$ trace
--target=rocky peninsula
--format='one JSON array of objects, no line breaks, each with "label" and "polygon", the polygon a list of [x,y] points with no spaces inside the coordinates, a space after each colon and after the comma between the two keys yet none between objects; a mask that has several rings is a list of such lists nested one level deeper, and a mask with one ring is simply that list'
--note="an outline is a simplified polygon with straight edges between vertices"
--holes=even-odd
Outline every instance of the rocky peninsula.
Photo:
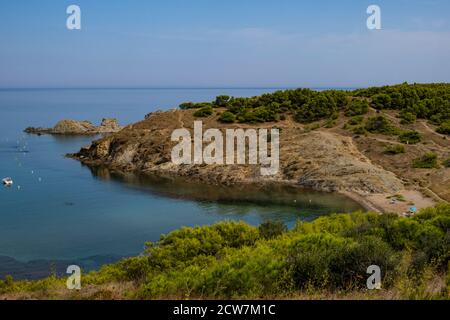
[{"label": "rocky peninsula", "polygon": [[[177,165],[171,162],[171,150],[176,143],[171,141],[171,134],[175,129],[186,128],[192,132],[194,128],[194,121],[199,119],[194,115],[195,110],[174,110],[152,113],[140,122],[126,126],[122,130],[95,141],[90,145],[69,156],[76,159],[89,166],[101,166],[120,171],[166,176],[181,177],[214,185],[281,183],[320,191],[342,193],[354,199],[370,210],[381,212],[391,212],[404,213],[412,205],[421,208],[433,205],[439,197],[427,197],[420,186],[412,183],[409,176],[400,170],[391,170],[398,168],[398,164],[385,163],[387,156],[380,157],[372,155],[373,151],[381,147],[377,144],[386,145],[381,139],[369,139],[350,134],[343,129],[320,127],[312,130],[288,117],[284,120],[272,123],[246,124],[239,123],[227,124],[218,120],[222,111],[219,107],[214,114],[202,119],[204,128],[215,128],[222,130],[229,128],[280,128],[280,170],[276,176],[262,176],[257,165]],[[448,170],[440,174],[448,175]]]}]

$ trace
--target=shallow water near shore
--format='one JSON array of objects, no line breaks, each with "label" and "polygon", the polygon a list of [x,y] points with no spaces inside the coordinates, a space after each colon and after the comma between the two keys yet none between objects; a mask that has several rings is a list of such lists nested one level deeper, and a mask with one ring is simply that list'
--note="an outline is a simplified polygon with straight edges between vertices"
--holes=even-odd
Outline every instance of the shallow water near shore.
[{"label": "shallow water near shore", "polygon": [[[96,137],[81,137],[35,136],[22,133],[23,128],[30,126],[50,127],[62,119],[89,120],[97,125],[103,117],[117,117],[122,125],[143,119],[146,114],[155,110],[172,108],[185,101],[208,101],[221,94],[240,96],[258,95],[275,89],[188,89],[54,90],[0,90],[0,178],[11,176],[15,182],[12,187],[0,187],[0,277],[10,273],[18,278],[25,277],[42,276],[41,270],[50,272],[48,261],[84,261],[88,270],[121,257],[139,254],[145,242],[158,240],[160,235],[181,227],[210,224],[225,219],[242,220],[255,225],[267,220],[279,220],[292,227],[298,219],[311,220],[321,215],[336,212],[352,211],[362,209],[356,202],[339,195],[307,191],[289,187],[222,187],[205,185],[178,180],[118,173],[102,168],[89,168],[72,159],[64,158],[65,154],[78,151],[80,147],[88,145]],[[38,263],[24,264],[12,262],[11,258],[19,261],[42,260]]]}]

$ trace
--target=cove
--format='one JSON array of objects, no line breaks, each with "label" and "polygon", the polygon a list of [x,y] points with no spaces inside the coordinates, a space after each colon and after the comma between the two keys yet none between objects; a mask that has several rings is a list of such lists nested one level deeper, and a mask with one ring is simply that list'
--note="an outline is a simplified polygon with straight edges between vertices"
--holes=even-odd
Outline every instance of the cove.
[{"label": "cove", "polygon": [[[65,270],[64,266],[80,261],[84,269],[95,269],[120,257],[138,255],[142,252],[145,241],[158,241],[161,235],[183,227],[210,224],[223,220],[241,220],[253,225],[258,225],[267,220],[283,221],[290,227],[294,226],[297,220],[311,220],[326,214],[362,209],[357,203],[342,196],[279,186],[263,188],[259,186],[236,186],[231,188],[198,184],[179,180],[119,173],[102,168],[90,168],[64,156],[90,144],[95,137],[34,136],[25,134],[21,131],[28,126],[49,127],[62,118],[85,119],[94,122],[103,117],[117,117],[121,124],[131,123],[143,118],[153,108],[148,106],[150,100],[155,106],[168,108],[185,100],[208,100],[226,91],[221,89],[213,90],[47,90],[0,90],[0,169],[3,177],[12,176],[16,188],[0,188],[1,213],[0,236],[0,267],[18,279],[18,273],[29,276],[44,276],[43,270],[50,274],[53,268]],[[230,90],[225,92],[235,96],[255,95],[269,90]]]}]

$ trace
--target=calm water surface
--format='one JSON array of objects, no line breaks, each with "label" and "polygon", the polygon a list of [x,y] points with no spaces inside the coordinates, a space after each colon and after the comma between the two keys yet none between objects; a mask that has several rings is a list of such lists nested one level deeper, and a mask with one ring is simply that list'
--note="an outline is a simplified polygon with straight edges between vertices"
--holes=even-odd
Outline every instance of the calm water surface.
[{"label": "calm water surface", "polygon": [[[78,162],[64,157],[66,153],[78,151],[80,147],[88,145],[94,137],[67,137],[26,135],[21,131],[28,126],[50,127],[61,119],[88,120],[98,124],[103,117],[117,117],[122,125],[143,119],[146,114],[155,110],[172,108],[185,101],[208,101],[221,94],[240,96],[251,96],[274,90],[268,89],[175,89],[47,90],[0,90],[0,178],[11,176],[15,184],[12,188],[0,187],[0,256],[13,258],[19,261],[79,259],[94,256],[123,256],[139,254],[142,250],[144,242],[158,240],[160,234],[185,226],[210,224],[223,219],[243,220],[254,225],[270,219],[283,221],[292,227],[297,219],[311,219],[332,212],[350,211],[360,209],[356,203],[341,196],[312,192],[301,192],[288,188],[260,189],[256,188],[220,188],[150,177],[139,177],[114,173],[102,168],[93,169],[83,166]],[[7,263],[0,259],[0,277]]]}]

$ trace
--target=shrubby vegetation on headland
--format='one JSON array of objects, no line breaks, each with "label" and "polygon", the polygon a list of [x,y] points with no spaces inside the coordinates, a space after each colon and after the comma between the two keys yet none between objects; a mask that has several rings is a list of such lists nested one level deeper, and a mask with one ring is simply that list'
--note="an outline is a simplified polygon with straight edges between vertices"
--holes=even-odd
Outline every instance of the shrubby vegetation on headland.
[{"label": "shrubby vegetation on headland", "polygon": [[[125,298],[140,299],[175,298],[331,298],[339,297],[356,298],[448,299],[450,292],[449,260],[450,256],[450,204],[441,204],[434,208],[428,208],[411,218],[388,214],[363,213],[339,214],[322,217],[312,222],[299,222],[294,229],[288,231],[280,223],[266,223],[257,228],[241,222],[223,222],[210,226],[181,229],[162,236],[157,243],[147,243],[145,253],[141,256],[126,259],[118,263],[103,267],[100,271],[90,273],[82,277],[83,289],[78,292],[64,289],[65,280],[54,277],[38,281],[25,281],[15,282],[10,278],[0,282],[0,297],[43,298],[83,298],[96,299]],[[371,265],[379,265],[382,271],[382,289],[371,291],[366,289],[367,269]]]},{"label": "shrubby vegetation on headland", "polygon": [[238,98],[227,96],[218,96],[214,102],[193,103],[189,102],[180,105],[180,109],[200,109],[208,112],[198,112],[198,116],[206,116],[212,113],[212,108],[222,107],[227,109],[226,113],[221,119],[225,122],[232,122],[236,121],[249,123],[278,121],[288,114],[292,114],[296,120],[302,123],[308,123],[324,119],[336,119],[341,111],[347,116],[356,116],[365,114],[370,106],[376,109],[398,110],[404,124],[411,123],[418,119],[425,119],[438,126],[437,131],[443,134],[450,134],[450,84],[409,84],[405,83],[398,85],[366,88],[350,91],[332,90],[316,91],[308,89],[301,89],[283,90],[248,98]]}]

